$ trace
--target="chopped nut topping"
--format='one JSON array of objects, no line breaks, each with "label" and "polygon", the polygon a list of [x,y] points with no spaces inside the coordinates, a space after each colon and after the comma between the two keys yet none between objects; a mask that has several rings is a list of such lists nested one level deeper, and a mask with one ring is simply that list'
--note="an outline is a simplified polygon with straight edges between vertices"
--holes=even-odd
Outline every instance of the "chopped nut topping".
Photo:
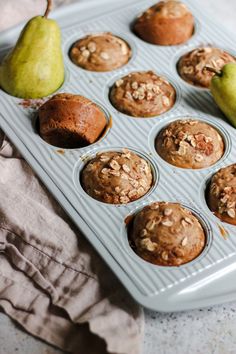
[{"label": "chopped nut topping", "polygon": [[140,237],[145,237],[147,234],[147,230],[146,229],[142,229],[140,233]]},{"label": "chopped nut topping", "polygon": [[82,51],[82,56],[86,58],[88,58],[90,56],[90,52],[89,51],[85,49],[85,50]]},{"label": "chopped nut topping", "polygon": [[186,219],[184,219],[187,223],[192,225],[193,223],[191,219],[192,218],[186,217],[184,218]]},{"label": "chopped nut topping", "polygon": [[156,221],[154,220],[149,220],[146,225],[146,229],[149,231],[152,231],[154,228],[156,224]]},{"label": "chopped nut topping", "polygon": [[164,209],[164,212],[163,212],[165,216],[170,216],[173,212],[173,210],[169,208]]},{"label": "chopped nut topping", "polygon": [[102,174],[108,174],[110,170],[107,168],[103,168],[101,171]]},{"label": "chopped nut topping", "polygon": [[135,82],[132,82],[131,87],[135,90],[139,89],[138,88],[138,84],[135,80]]},{"label": "chopped nut topping", "polygon": [[87,47],[90,52],[92,53],[96,51],[96,44],[93,42],[89,42],[91,43],[88,43]]},{"label": "chopped nut topping", "polygon": [[184,66],[183,69],[182,68],[184,74],[191,74],[195,71],[194,70],[193,66],[188,66],[190,67]]},{"label": "chopped nut topping", "polygon": [[128,165],[124,164],[123,163],[122,167],[125,172],[129,173],[130,171],[130,169]]},{"label": "chopped nut topping", "polygon": [[142,239],[140,243],[143,248],[147,249],[147,250],[152,252],[153,251],[155,250],[156,246],[157,245],[150,240],[151,239],[145,238],[143,239]]},{"label": "chopped nut topping", "polygon": [[195,159],[194,157],[195,161],[200,162],[203,160],[203,156],[199,154],[196,154]]},{"label": "chopped nut topping", "polygon": [[131,198],[137,195],[137,191],[138,190],[134,189],[132,190],[128,193],[128,197]]},{"label": "chopped nut topping", "polygon": [[118,193],[121,191],[121,188],[118,186],[115,187],[115,192]]},{"label": "chopped nut topping", "polygon": [[117,80],[115,84],[117,86],[115,87],[120,87],[122,85],[124,81],[122,79],[118,79],[120,80]]},{"label": "chopped nut topping", "polygon": [[159,209],[159,204],[157,203],[155,203],[151,205],[150,208],[151,210],[155,210]]},{"label": "chopped nut topping", "polygon": [[116,160],[112,160],[109,165],[110,165],[111,168],[118,171],[119,169],[120,171],[121,166],[119,164]]},{"label": "chopped nut topping", "polygon": [[169,106],[170,102],[169,98],[167,96],[163,96],[162,99],[163,105],[165,106]]},{"label": "chopped nut topping", "polygon": [[181,244],[182,246],[186,246],[188,242],[188,240],[186,236],[182,241]]},{"label": "chopped nut topping", "polygon": [[132,100],[133,99],[132,94],[128,91],[127,90],[125,94],[125,98],[126,98],[130,100]]},{"label": "chopped nut topping", "polygon": [[110,59],[109,55],[105,52],[101,52],[100,55],[101,58],[105,60],[106,60]]},{"label": "chopped nut topping", "polygon": [[164,226],[165,226],[169,227],[173,225],[173,222],[170,220],[164,220],[160,223]]},{"label": "chopped nut topping", "polygon": [[129,203],[130,199],[126,196],[121,196],[120,198],[120,202],[123,204]]},{"label": "chopped nut topping", "polygon": [[109,173],[112,175],[119,177],[120,176],[120,172],[115,170],[109,170]]},{"label": "chopped nut topping", "polygon": [[110,157],[103,155],[101,155],[100,158],[101,161],[104,162],[108,162],[110,159]]},{"label": "chopped nut topping", "polygon": [[229,217],[234,218],[235,218],[236,214],[234,209],[231,209],[227,210],[227,213]]},{"label": "chopped nut topping", "polygon": [[161,255],[162,259],[166,261],[167,261],[169,257],[167,252],[165,251],[163,251]]}]

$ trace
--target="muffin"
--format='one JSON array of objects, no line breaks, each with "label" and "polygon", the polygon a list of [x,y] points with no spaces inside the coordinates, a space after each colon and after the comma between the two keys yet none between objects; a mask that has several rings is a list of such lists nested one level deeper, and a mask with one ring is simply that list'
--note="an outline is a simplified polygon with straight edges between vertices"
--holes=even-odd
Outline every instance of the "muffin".
[{"label": "muffin", "polygon": [[136,200],[140,198],[148,192],[152,185],[153,181],[152,171],[150,166],[147,161],[134,153],[124,148],[121,152],[116,151],[104,152],[97,154],[97,156],[88,162],[82,172],[81,179],[81,183],[84,190],[93,198],[105,203],[114,204],[125,204]]},{"label": "muffin", "polygon": [[208,47],[202,47],[194,50],[188,53],[181,57],[179,61],[177,66],[179,74],[185,81],[193,85],[205,88],[209,88],[212,76],[215,74],[204,69],[206,65],[212,67],[217,70],[221,70],[224,65],[231,62],[235,62],[235,58],[228,53],[218,48]]},{"label": "muffin", "polygon": [[212,177],[207,195],[207,199],[208,205],[212,212],[221,220],[227,223],[231,224],[236,225],[236,163],[221,169]]},{"label": "muffin", "polygon": [[143,208],[134,218],[131,230],[130,237],[134,250],[140,257],[149,262],[157,265],[166,266],[177,266],[191,261],[197,257],[203,251],[206,241],[206,236],[202,226],[196,217],[187,209],[177,203],[157,202]]},{"label": "muffin", "polygon": [[194,19],[191,13],[188,9],[186,5],[178,1],[160,1],[145,11],[136,21],[134,25],[134,31],[139,37],[148,42],[153,44],[164,45],[175,45],[180,44],[185,42],[192,36],[194,29]]},{"label": "muffin", "polygon": [[155,144],[157,153],[167,162],[175,166],[188,169],[199,169],[209,167],[218,161],[224,153],[224,143],[222,137],[214,127],[202,121],[187,119],[189,120],[177,120],[171,123],[158,134]]},{"label": "muffin", "polygon": [[136,117],[152,117],[164,113],[172,108],[176,99],[176,93],[174,87],[164,78],[157,75],[151,71],[145,72],[134,72],[116,81],[110,92],[110,100],[114,107],[121,112]]},{"label": "muffin", "polygon": [[77,41],[72,47],[70,51],[70,57],[74,64],[87,70],[92,71],[102,72],[111,71],[115,69],[119,68],[126,64],[129,60],[131,56],[131,50],[128,44],[123,40],[115,36],[110,33],[102,33],[100,34],[89,35]]},{"label": "muffin", "polygon": [[64,93],[55,95],[40,107],[38,112],[39,122],[39,132],[41,137],[49,144],[64,148],[73,148],[85,146],[95,142],[103,132],[107,124],[105,115],[99,107],[90,100],[82,96]]}]

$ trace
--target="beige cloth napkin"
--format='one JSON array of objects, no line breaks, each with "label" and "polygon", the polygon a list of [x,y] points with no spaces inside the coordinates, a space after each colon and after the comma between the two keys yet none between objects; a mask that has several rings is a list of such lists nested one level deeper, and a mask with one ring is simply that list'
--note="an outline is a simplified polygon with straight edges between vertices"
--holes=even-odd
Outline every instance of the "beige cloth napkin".
[{"label": "beige cloth napkin", "polygon": [[[119,282],[84,238],[75,228],[63,211],[49,194],[39,181],[30,168],[0,131],[0,306],[9,316],[20,324],[30,333],[66,351],[81,354],[103,354],[107,353],[126,354],[139,354],[141,350],[143,319],[142,310],[134,302]],[[1,13],[0,22],[0,30],[5,29],[18,22],[41,12],[45,5],[45,1],[39,0],[0,0]],[[61,4],[61,0],[56,1]]]},{"label": "beige cloth napkin", "polygon": [[101,259],[69,220],[63,211],[41,184],[28,165],[20,156],[4,136],[0,132],[0,289],[0,307],[12,318],[22,325],[27,331],[64,350],[75,353],[88,354],[120,353],[125,354],[139,354],[141,349],[143,316],[142,312]]}]

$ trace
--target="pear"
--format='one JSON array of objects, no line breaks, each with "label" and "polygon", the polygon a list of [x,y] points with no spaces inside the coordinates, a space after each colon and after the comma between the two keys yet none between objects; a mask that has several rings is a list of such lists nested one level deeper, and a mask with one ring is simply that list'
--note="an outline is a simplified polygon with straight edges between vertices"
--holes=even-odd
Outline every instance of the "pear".
[{"label": "pear", "polygon": [[209,67],[206,67],[206,69],[215,73],[215,74],[212,78],[210,86],[210,90],[216,103],[234,127],[236,128],[236,63],[229,63],[224,65],[222,69],[219,71]]},{"label": "pear", "polygon": [[62,84],[64,80],[64,66],[61,45],[61,36],[59,27],[56,21],[46,18],[51,8],[51,0],[48,0],[46,12],[43,16],[37,16],[33,18],[25,25],[15,46],[3,60],[0,67],[0,85],[2,89],[11,95],[22,98],[39,98],[47,96],[57,90]]}]

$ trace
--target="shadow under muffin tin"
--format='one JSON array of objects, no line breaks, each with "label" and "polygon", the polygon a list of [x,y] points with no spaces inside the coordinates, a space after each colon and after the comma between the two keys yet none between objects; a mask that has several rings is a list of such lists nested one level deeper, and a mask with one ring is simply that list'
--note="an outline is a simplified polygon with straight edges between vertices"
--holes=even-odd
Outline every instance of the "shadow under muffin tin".
[{"label": "shadow under muffin tin", "polygon": [[[54,185],[60,190],[76,212],[76,217],[68,206],[65,202],[64,206],[75,222],[103,256],[107,256],[107,261],[134,296],[142,303],[151,308],[161,309],[154,300],[173,287],[180,286],[184,287],[185,281],[194,278],[194,281],[201,281],[209,268],[213,268],[236,253],[236,241],[232,236],[225,242],[218,224],[230,235],[235,233],[235,227],[221,223],[208,208],[202,196],[202,190],[211,175],[220,168],[235,162],[236,146],[235,131],[222,117],[207,91],[198,89],[198,96],[190,85],[185,85],[176,71],[176,51],[189,52],[191,48],[201,46],[202,42],[213,43],[220,47],[222,42],[229,48],[233,48],[234,40],[222,34],[223,31],[208,24],[195,3],[191,0],[188,5],[195,17],[195,34],[183,45],[166,47],[145,43],[131,32],[131,23],[141,11],[152,5],[153,1],[136,1],[119,10],[88,21],[82,21],[77,24],[62,30],[63,40],[63,50],[66,68],[69,74],[59,92],[65,92],[83,95],[105,107],[112,118],[112,125],[108,134],[91,146],[75,149],[59,149],[44,142],[38,135],[30,118],[31,112],[19,105],[20,101],[2,92],[0,94],[3,115],[7,118],[7,125],[2,125],[5,131],[13,131],[31,149],[33,156],[32,166],[38,171],[37,162],[43,168],[50,180],[44,178],[45,182],[55,195]],[[204,227],[207,239],[206,248],[196,260],[179,267],[163,267],[150,264],[144,261],[133,252],[129,245],[126,228],[128,218],[153,201],[164,201],[177,202],[192,210]],[[111,205],[99,202],[88,196],[80,187],[80,170],[99,151],[114,151],[117,147],[131,149],[146,157],[157,172],[154,187],[141,199],[125,205]],[[184,170],[170,165],[160,159],[154,148],[154,141],[159,130],[170,122],[181,117],[198,118],[217,126],[226,143],[226,151],[223,157],[212,167],[200,170]],[[173,83],[177,93],[177,99],[173,109],[159,116],[151,118],[134,118],[117,111],[111,104],[109,100],[110,87],[115,81],[131,72],[152,70],[159,75],[166,77]],[[128,43],[132,50],[132,58],[126,65],[112,72],[99,73],[87,71],[75,66],[68,56],[69,49],[75,41],[89,34],[112,30]],[[113,261],[108,257],[112,255]]]}]

